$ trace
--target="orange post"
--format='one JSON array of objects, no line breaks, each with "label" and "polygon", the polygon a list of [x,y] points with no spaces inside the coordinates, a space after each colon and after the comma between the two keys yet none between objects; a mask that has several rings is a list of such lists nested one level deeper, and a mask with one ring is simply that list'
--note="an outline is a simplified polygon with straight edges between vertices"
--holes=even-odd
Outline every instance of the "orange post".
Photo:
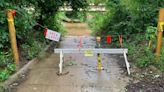
[{"label": "orange post", "polygon": [[162,41],[163,31],[160,26],[161,23],[164,22],[164,8],[161,8],[159,12],[159,18],[158,27],[158,31],[157,42],[156,53],[157,57],[159,57],[161,53]]},{"label": "orange post", "polygon": [[9,10],[11,9],[7,10],[8,21],[9,33],[11,45],[14,58],[15,63],[18,67],[19,65],[19,58],[17,44],[16,37],[16,33],[14,23],[14,17],[13,16],[15,15],[16,11],[14,10]]},{"label": "orange post", "polygon": [[122,35],[119,35],[119,40],[121,48],[123,47],[122,40],[123,42]]}]

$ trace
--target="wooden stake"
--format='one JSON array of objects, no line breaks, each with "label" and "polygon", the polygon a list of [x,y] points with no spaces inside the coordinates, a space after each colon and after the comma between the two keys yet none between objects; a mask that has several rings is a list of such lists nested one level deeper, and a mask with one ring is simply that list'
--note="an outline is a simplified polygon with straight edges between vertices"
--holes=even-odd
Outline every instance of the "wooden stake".
[{"label": "wooden stake", "polygon": [[11,45],[14,58],[15,63],[19,68],[19,58],[17,44],[16,37],[16,33],[14,23],[13,13],[12,10],[8,9],[10,10],[7,10],[8,21],[9,33]]},{"label": "wooden stake", "polygon": [[156,53],[157,57],[159,57],[161,53],[162,41],[163,32],[160,27],[160,23],[163,22],[164,22],[164,8],[161,8],[159,12],[159,16],[158,27],[158,31],[157,42]]}]

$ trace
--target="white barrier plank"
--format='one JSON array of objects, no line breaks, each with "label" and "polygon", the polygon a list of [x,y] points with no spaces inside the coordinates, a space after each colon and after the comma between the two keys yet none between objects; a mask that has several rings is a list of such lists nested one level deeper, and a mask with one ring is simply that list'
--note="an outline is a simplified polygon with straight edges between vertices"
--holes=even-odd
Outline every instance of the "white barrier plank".
[{"label": "white barrier plank", "polygon": [[128,52],[128,49],[124,48],[118,49],[108,49],[96,48],[98,49],[94,48],[89,48],[75,49],[70,49],[66,48],[68,49],[60,48],[62,49],[54,49],[54,53],[60,53],[60,57],[59,70],[60,75],[62,73],[63,63],[64,62],[63,59],[64,55],[62,54],[67,53],[85,53],[87,51],[92,51],[94,53],[101,53],[116,54],[123,54],[124,56],[125,62],[127,69],[128,74],[130,75],[130,68],[129,70],[130,67],[129,62],[128,62],[126,53]]},{"label": "white barrier plank", "polygon": [[102,53],[115,54],[121,54],[129,52],[127,51],[129,50],[125,48],[117,49],[105,49],[99,48],[101,49],[97,48],[98,49],[93,48],[89,48],[75,49],[67,49],[69,48],[65,49],[63,48],[61,49],[54,49],[54,53],[60,53],[62,51],[64,53],[85,53],[85,51],[92,51],[94,53]]}]

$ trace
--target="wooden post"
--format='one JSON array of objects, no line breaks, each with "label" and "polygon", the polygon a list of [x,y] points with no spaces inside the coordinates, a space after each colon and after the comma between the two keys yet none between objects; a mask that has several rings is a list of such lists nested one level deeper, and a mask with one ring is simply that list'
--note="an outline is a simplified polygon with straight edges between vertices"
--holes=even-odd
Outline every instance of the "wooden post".
[{"label": "wooden post", "polygon": [[19,68],[19,58],[17,44],[16,37],[16,33],[14,23],[14,19],[13,14],[14,16],[13,12],[14,14],[13,10],[9,10],[11,9],[7,10],[8,24],[9,29],[9,33],[11,45],[12,51],[14,58],[15,63]]},{"label": "wooden post", "polygon": [[163,22],[164,22],[164,8],[161,8],[159,12],[159,16],[158,27],[158,33],[157,40],[156,53],[157,57],[159,57],[161,53],[162,41],[163,32],[161,28],[160,27],[160,23]]}]

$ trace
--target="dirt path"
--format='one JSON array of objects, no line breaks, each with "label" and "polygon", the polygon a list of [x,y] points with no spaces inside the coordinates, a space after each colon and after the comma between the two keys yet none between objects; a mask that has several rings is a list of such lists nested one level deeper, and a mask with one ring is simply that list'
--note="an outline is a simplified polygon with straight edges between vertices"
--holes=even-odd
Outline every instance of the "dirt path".
[{"label": "dirt path", "polygon": [[67,28],[67,33],[68,31],[67,35],[70,36],[90,36],[91,30],[89,30],[88,25],[85,23],[65,23],[65,27]]},{"label": "dirt path", "polygon": [[[35,65],[32,68],[27,77],[27,80],[22,83],[21,85],[16,88],[16,92],[125,92],[125,87],[129,81],[127,76],[122,75],[123,71],[120,67],[117,62],[124,62],[124,60],[119,60],[112,55],[102,54],[103,65],[105,69],[100,72],[96,70],[97,63],[95,54],[93,57],[85,57],[84,54],[65,54],[64,70],[62,71],[66,72],[69,71],[68,75],[59,76],[56,74],[58,71],[59,55],[57,54],[51,54],[49,57],[39,62]],[[79,43],[80,36],[82,37],[83,41],[83,48],[94,48],[95,44],[94,38],[90,36],[89,37],[90,31],[87,27],[86,24],[66,24],[66,26],[68,30],[68,35],[71,35],[66,37],[65,37],[63,41],[61,43],[61,48],[77,48]],[[79,35],[77,36],[74,35]],[[81,35],[86,35],[84,36]]]}]

